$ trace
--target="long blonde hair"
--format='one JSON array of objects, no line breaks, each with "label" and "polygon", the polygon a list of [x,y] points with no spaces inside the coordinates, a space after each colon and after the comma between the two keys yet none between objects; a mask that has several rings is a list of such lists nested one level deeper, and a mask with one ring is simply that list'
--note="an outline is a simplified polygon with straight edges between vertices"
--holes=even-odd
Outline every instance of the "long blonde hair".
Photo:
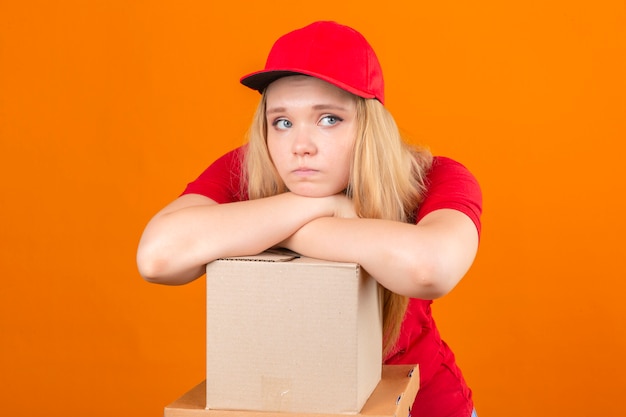
[{"label": "long blonde hair", "polygon": [[[432,156],[427,150],[411,146],[403,140],[393,117],[377,99],[365,99],[355,96],[358,125],[349,183],[345,194],[353,200],[356,214],[362,218],[386,219],[404,222],[413,222],[416,209],[422,201],[425,190],[425,176],[431,164]],[[265,114],[266,96],[263,94],[248,133],[248,147],[244,157],[244,185],[250,199],[262,198],[286,192],[287,188],[273,165],[267,146],[267,123]],[[402,322],[408,303],[408,298],[383,288],[383,357],[393,349],[399,335]]]}]

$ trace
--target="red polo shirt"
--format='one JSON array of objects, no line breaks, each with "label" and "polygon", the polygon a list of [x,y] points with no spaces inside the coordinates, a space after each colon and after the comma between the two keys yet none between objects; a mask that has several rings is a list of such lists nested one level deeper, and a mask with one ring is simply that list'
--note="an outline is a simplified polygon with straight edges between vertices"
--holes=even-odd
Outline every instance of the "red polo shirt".
[{"label": "red polo shirt", "polygon": [[[413,416],[440,417],[470,417],[473,408],[472,393],[465,381],[450,348],[441,338],[431,313],[431,300],[411,299],[403,321],[398,342],[389,356],[384,360],[384,364],[418,364],[420,372],[420,388],[412,409]],[[474,176],[462,165],[451,159],[443,157],[435,157],[427,178],[427,192],[416,216],[417,222],[430,212],[445,208],[454,209],[464,213],[474,222],[479,233],[481,229],[482,196],[480,188]],[[188,184],[183,194],[200,194],[208,197],[221,204],[231,202],[246,200],[247,196],[241,189],[241,164],[244,147],[240,147],[226,154],[213,163],[194,181]]]}]

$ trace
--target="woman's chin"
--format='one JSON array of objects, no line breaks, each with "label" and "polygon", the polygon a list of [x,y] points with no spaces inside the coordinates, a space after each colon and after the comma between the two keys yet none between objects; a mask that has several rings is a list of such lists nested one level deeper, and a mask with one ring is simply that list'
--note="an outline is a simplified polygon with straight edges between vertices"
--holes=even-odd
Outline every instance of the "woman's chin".
[{"label": "woman's chin", "polygon": [[296,186],[288,189],[290,192],[297,195],[305,197],[316,198],[326,197],[337,194],[342,190],[335,191],[327,188],[320,187],[302,186]]}]

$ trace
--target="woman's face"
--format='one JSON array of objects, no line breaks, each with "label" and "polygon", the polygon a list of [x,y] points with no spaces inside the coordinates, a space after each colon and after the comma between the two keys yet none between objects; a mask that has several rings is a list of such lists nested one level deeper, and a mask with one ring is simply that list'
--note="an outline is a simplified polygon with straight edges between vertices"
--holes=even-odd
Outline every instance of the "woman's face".
[{"label": "woman's face", "polygon": [[313,77],[296,75],[281,78],[269,85],[266,92],[266,117],[268,129],[267,142],[270,155],[279,174],[289,190],[296,194],[311,197],[321,197],[336,194],[344,190],[348,186],[350,166],[357,129],[356,110],[356,100],[353,95],[328,83]]}]

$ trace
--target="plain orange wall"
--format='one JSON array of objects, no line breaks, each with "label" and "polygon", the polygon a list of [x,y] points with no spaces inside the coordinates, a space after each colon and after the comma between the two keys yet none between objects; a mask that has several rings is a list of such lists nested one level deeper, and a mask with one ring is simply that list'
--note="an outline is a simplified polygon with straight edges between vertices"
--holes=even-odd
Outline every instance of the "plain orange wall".
[{"label": "plain orange wall", "polygon": [[480,416],[626,416],[623,392],[626,385],[624,166],[626,130],[626,14],[624,1],[548,1],[340,2],[90,1],[22,2],[0,1],[0,257],[3,277],[0,292],[0,414],[15,416],[160,416],[164,406],[204,378],[204,279],[183,287],[160,287],[143,282],[136,271],[134,257],[138,238],[147,220],[217,156],[240,143],[259,95],[238,85],[238,76],[260,68],[273,40],[282,33],[318,19],[333,19],[357,27],[372,42],[385,68],[388,106],[411,138],[466,164],[479,177],[485,196],[484,228],[479,256],[470,273],[450,295],[436,303],[435,313],[445,339],[452,345],[474,391]]}]

